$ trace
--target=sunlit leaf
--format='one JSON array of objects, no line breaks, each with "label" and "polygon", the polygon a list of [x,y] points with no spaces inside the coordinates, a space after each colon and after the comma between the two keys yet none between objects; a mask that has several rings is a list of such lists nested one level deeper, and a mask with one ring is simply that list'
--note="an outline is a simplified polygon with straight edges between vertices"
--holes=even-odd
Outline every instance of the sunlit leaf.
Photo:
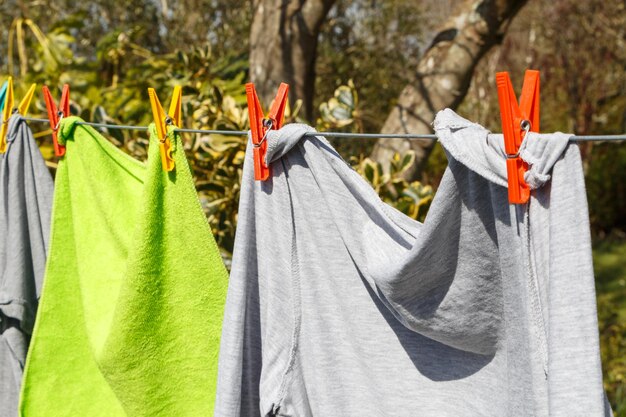
[{"label": "sunlit leaf", "polygon": [[355,108],[355,103],[354,98],[353,91],[350,87],[346,86],[341,86],[335,90],[335,96],[340,104],[344,105],[347,109],[351,111]]}]

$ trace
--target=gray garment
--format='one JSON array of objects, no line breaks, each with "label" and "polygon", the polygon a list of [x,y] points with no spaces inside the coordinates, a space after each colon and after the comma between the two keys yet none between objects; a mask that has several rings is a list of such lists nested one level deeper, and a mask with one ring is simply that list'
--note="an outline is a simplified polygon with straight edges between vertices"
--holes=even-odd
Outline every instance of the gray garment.
[{"label": "gray garment", "polygon": [[46,260],[53,193],[53,181],[28,124],[18,115],[13,115],[10,119],[7,137],[8,147],[0,162],[0,417],[9,417],[18,416],[17,407],[22,374],[30,337],[33,330],[38,300],[41,290]]},{"label": "gray garment", "polygon": [[587,417],[611,415],[602,387],[594,286],[586,199],[579,151],[564,134],[530,135],[521,156],[533,164],[526,179],[536,188],[528,206],[509,206],[503,139],[445,109],[436,118],[435,129],[450,161],[424,224],[414,221],[381,201],[373,189],[341,159],[324,138],[301,138],[311,127],[290,124],[268,135],[268,160],[272,161],[272,177],[266,182],[255,182],[249,145],[242,184],[238,227],[223,329],[215,417],[285,416],[302,417],[526,416]]}]

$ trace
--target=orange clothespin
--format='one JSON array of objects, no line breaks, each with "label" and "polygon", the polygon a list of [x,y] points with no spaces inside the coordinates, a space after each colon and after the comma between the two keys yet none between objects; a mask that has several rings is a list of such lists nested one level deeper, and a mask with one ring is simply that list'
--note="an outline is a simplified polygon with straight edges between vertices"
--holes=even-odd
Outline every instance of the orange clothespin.
[{"label": "orange clothespin", "polygon": [[28,91],[16,109],[14,106],[14,94],[12,77],[8,77],[4,105],[2,112],[2,124],[0,127],[0,153],[5,153],[7,148],[6,138],[8,131],[8,125],[9,119],[13,113],[17,112],[23,116],[26,115],[34,94],[36,84],[32,84]]},{"label": "orange clothespin", "polygon": [[60,120],[65,117],[69,117],[70,115],[69,85],[65,84],[62,89],[62,93],[61,98],[57,107],[49,89],[44,85],[42,89],[50,126],[52,130],[53,145],[54,147],[55,155],[59,157],[65,155],[65,146],[60,145],[58,142],[57,136]]},{"label": "orange clothespin", "polygon": [[267,118],[264,117],[264,113],[260,103],[253,83],[246,83],[246,89],[248,108],[254,156],[254,164],[255,180],[260,180],[264,181],[268,179],[270,175],[270,169],[265,160],[267,148],[266,136],[268,131],[281,129],[284,119],[284,113],[286,108],[289,86],[285,83],[281,83]]},{"label": "orange clothespin", "polygon": [[148,88],[149,97],[160,145],[160,150],[162,166],[165,171],[171,171],[175,168],[175,163],[171,155],[172,149],[171,141],[168,135],[168,125],[172,125],[176,127],[180,127],[182,120],[182,90],[179,85],[174,88],[172,99],[170,103],[169,112],[166,114],[163,109],[155,91],[153,88]]},{"label": "orange clothespin", "polygon": [[539,105],[540,83],[539,71],[533,70],[526,70],[519,105],[507,71],[496,73],[496,79],[504,140],[507,157],[507,169],[509,202],[513,204],[522,204],[527,202],[530,196],[530,190],[523,177],[528,168],[528,164],[519,157],[519,150],[523,140],[529,131],[538,132],[540,119],[539,114],[540,107]]}]

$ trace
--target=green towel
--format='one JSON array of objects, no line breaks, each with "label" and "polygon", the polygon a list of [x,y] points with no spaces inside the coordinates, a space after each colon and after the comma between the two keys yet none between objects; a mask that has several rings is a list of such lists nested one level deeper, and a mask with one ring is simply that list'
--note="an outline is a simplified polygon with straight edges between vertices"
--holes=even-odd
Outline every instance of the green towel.
[{"label": "green towel", "polygon": [[180,138],[171,131],[176,169],[170,173],[163,172],[154,125],[150,127],[149,159],[145,165],[120,151],[89,126],[75,124],[81,119],[71,117],[61,121],[59,139],[68,149],[56,173],[50,254],[33,338],[27,360],[20,407],[22,417],[70,417],[213,416],[219,342],[227,282],[227,273],[199,202]]}]

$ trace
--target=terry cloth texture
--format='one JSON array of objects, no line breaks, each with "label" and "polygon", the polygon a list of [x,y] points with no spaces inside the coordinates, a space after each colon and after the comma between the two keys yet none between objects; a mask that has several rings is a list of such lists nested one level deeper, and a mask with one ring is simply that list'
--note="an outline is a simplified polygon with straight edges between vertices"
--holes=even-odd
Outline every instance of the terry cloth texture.
[{"label": "terry cloth texture", "polygon": [[7,135],[7,152],[0,157],[0,417],[16,417],[18,413],[18,401],[23,369],[29,342],[31,336],[45,269],[53,194],[53,181],[28,124],[18,114],[10,117]]},{"label": "terry cloth texture", "polygon": [[142,416],[193,417],[210,415],[213,411],[217,370],[217,358],[227,283],[227,272],[199,202],[180,138],[171,131],[176,169],[171,173],[163,172],[154,125],[150,127],[150,142],[147,165],[140,163],[116,148],[91,127],[76,124],[79,118],[62,119],[59,136],[67,151],[57,170],[50,253],[45,283],[26,369],[20,407],[23,417],[87,416],[92,417]]},{"label": "terry cloth texture", "polygon": [[324,137],[302,138],[313,129],[303,125],[288,125],[269,134],[267,159],[272,163],[272,177],[266,182],[254,181],[251,146],[247,153],[241,192],[238,227],[223,328],[215,417],[289,416],[304,417],[524,416],[583,417],[611,415],[603,391],[598,341],[597,318],[587,208],[579,151],[564,134],[529,135],[522,156],[532,164],[527,179],[535,188],[528,206],[508,205],[505,157],[501,138],[447,110],[436,116],[435,129],[450,162],[424,224],[416,222],[382,202],[372,188],[336,154]]}]

